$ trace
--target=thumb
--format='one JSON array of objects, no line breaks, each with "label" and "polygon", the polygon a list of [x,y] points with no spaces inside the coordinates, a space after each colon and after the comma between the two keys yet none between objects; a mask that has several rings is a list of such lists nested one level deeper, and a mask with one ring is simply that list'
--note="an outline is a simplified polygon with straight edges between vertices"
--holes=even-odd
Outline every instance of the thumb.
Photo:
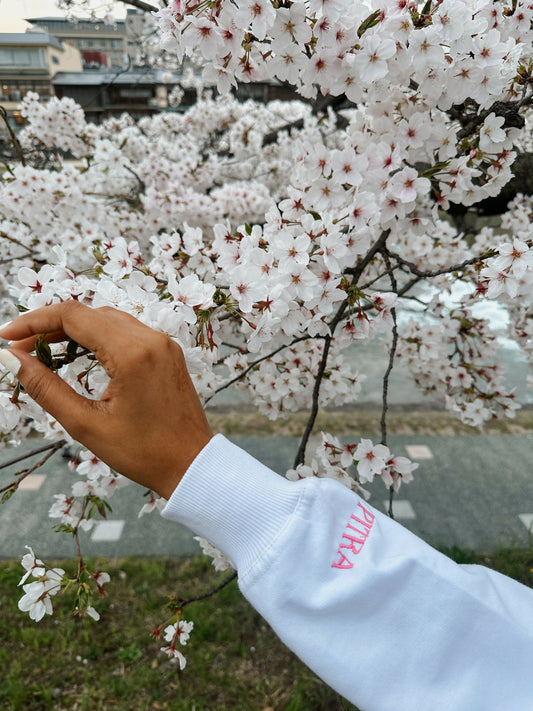
[{"label": "thumb", "polygon": [[81,430],[87,431],[87,427],[94,414],[93,402],[75,392],[67,383],[35,357],[25,352],[14,349],[0,349],[0,364],[17,377],[27,394],[57,420],[77,441]]}]

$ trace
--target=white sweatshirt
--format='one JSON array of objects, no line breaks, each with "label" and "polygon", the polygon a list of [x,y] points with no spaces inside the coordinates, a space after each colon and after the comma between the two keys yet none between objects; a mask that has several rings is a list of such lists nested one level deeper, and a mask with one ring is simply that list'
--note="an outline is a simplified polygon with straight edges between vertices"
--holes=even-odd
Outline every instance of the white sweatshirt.
[{"label": "white sweatshirt", "polygon": [[218,434],[198,455],[161,513],[164,517],[184,524],[222,550],[238,570],[240,590],[283,640],[321,678],[364,711],[533,711],[533,590],[482,566],[457,565],[343,486],[331,480],[312,478],[293,483],[279,476]]}]

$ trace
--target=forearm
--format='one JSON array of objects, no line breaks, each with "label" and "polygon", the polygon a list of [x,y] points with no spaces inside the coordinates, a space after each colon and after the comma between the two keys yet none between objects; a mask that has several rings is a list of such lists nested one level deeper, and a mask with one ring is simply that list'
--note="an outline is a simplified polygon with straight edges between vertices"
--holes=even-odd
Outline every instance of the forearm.
[{"label": "forearm", "polygon": [[509,579],[477,566],[458,566],[334,481],[312,479],[296,483],[288,482],[218,435],[196,458],[162,514],[187,525],[219,547],[238,568],[241,591],[273,627],[284,642],[324,680],[365,711],[410,711],[416,709],[467,711],[528,708],[533,690],[533,592]]}]

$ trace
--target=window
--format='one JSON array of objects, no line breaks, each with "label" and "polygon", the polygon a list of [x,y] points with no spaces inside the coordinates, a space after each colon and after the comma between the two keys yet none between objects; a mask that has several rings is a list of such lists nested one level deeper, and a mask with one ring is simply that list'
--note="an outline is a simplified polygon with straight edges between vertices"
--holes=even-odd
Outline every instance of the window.
[{"label": "window", "polygon": [[3,82],[0,86],[0,95],[13,101],[18,101],[29,91],[34,91],[38,93],[42,96],[49,96],[53,95],[53,91],[49,82],[29,79],[24,79],[16,80],[14,79]]},{"label": "window", "polygon": [[58,65],[60,64],[60,60],[56,55],[52,55],[52,63],[56,65]]},{"label": "window", "polygon": [[40,48],[33,48],[5,47],[0,49],[0,66],[6,68],[45,68],[44,51]]},{"label": "window", "polygon": [[119,90],[119,95],[124,98],[148,98],[152,96],[152,91],[148,88],[142,88],[133,87],[129,88],[124,88]]}]

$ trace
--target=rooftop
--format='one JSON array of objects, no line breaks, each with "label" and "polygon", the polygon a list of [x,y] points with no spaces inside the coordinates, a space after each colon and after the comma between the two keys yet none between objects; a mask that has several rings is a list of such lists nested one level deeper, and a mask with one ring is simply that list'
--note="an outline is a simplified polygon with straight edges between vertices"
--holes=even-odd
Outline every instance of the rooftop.
[{"label": "rooftop", "polygon": [[[171,85],[180,81],[181,74],[167,72],[160,70],[153,70],[142,70],[124,71],[119,73],[116,71],[104,71],[100,70],[77,72],[60,72],[56,73],[53,79],[53,85],[70,86],[95,86],[113,84],[167,84]],[[163,75],[167,75],[171,74],[171,81],[163,81]]]},{"label": "rooftop", "polygon": [[34,46],[51,45],[59,49],[63,50],[63,46],[58,38],[45,32],[28,32],[26,33],[0,33],[0,45],[29,45]]},{"label": "rooftop", "polygon": [[64,17],[50,16],[41,17],[24,18],[26,22],[37,25],[41,23],[50,22],[61,23],[73,29],[84,24],[91,24],[92,26],[99,25],[102,29],[107,28],[112,28],[116,26],[124,26],[126,22],[122,19],[117,19],[111,24],[106,24],[104,19],[78,18],[77,22],[73,22]]}]

